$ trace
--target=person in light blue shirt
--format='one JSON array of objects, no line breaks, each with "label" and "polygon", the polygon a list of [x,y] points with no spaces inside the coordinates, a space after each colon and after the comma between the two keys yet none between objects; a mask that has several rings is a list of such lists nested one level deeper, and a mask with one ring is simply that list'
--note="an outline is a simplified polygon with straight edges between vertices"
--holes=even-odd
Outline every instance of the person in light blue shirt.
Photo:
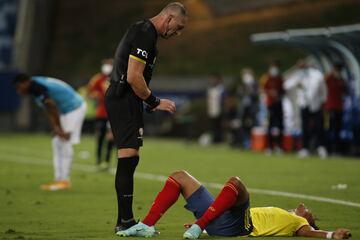
[{"label": "person in light blue shirt", "polygon": [[[53,99],[61,114],[65,114],[72,111],[76,109],[83,104],[84,100],[82,98],[74,89],[64,82],[60,80],[52,78],[40,76],[31,77],[32,82],[30,90],[34,92],[36,100],[39,105],[42,105],[44,98],[49,97]],[[43,89],[46,91],[40,91],[35,89]]]},{"label": "person in light blue shirt", "polygon": [[73,157],[73,145],[80,143],[81,128],[86,111],[86,104],[80,95],[69,85],[63,81],[49,77],[39,76],[35,76],[31,77],[25,74],[19,74],[14,78],[13,83],[18,93],[22,95],[30,94],[34,97],[35,101],[40,107],[44,109],[54,135],[52,141],[53,155],[53,159],[55,174],[55,181],[40,187],[45,190],[58,190],[70,188],[70,170]]}]

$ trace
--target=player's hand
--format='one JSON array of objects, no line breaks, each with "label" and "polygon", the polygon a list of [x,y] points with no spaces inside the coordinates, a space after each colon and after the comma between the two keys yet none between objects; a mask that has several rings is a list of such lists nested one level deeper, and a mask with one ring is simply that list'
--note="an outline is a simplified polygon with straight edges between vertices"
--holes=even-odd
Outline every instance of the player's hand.
[{"label": "player's hand", "polygon": [[332,238],[335,239],[347,239],[351,237],[351,235],[350,230],[341,228],[339,229],[338,229],[334,232],[333,233]]},{"label": "player's hand", "polygon": [[70,133],[60,132],[62,133],[57,134],[61,139],[66,141],[70,139]]},{"label": "player's hand", "polygon": [[154,109],[156,110],[160,110],[169,112],[169,113],[173,114],[177,111],[176,110],[175,102],[172,101],[167,99],[160,99],[160,104]]},{"label": "player's hand", "polygon": [[69,140],[70,138],[70,133],[66,133],[60,128],[55,128],[54,130],[54,134],[58,136],[62,139],[65,140]]},{"label": "player's hand", "polygon": [[62,137],[64,140],[69,140],[71,135],[69,132],[67,132],[63,134]]}]

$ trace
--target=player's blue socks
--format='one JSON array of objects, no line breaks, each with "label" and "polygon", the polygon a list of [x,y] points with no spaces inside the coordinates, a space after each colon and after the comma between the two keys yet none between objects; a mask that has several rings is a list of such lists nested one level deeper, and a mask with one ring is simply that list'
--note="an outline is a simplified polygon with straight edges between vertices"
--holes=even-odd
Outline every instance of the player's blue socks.
[{"label": "player's blue socks", "polygon": [[186,239],[198,239],[200,236],[202,232],[202,229],[196,224],[192,224],[192,226],[183,234],[183,238]]},{"label": "player's blue socks", "polygon": [[135,236],[136,237],[153,237],[156,233],[154,226],[150,226],[152,227],[146,225],[141,222],[140,222],[126,230],[120,231],[116,233],[118,236],[125,237]]}]

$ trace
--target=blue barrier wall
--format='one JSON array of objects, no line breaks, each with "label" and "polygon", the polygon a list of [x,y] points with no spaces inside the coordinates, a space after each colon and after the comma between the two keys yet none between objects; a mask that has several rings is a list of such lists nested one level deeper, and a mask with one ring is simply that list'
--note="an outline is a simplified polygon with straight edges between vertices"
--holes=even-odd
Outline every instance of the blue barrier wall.
[{"label": "blue barrier wall", "polygon": [[0,72],[0,113],[9,112],[14,112],[18,109],[20,101],[19,97],[16,92],[14,87],[13,87],[11,82],[14,77],[15,77],[17,73],[13,72]]}]

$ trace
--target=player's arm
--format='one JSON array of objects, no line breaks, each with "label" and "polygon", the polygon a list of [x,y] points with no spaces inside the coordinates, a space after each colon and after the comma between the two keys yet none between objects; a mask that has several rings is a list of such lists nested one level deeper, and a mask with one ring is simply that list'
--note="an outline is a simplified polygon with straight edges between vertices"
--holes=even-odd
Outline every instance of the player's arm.
[{"label": "player's arm", "polygon": [[[143,74],[146,63],[140,59],[131,56],[129,58],[127,76],[127,81],[137,96],[143,100],[149,105],[155,109],[160,110],[167,111],[171,113],[175,113],[176,109],[174,102],[167,99],[159,99],[153,96],[149,88],[147,86]],[[160,101],[156,104],[155,101]]]},{"label": "player's arm", "polygon": [[30,88],[30,94],[34,95],[36,101],[39,106],[43,108],[46,115],[48,119],[49,123],[55,134],[64,139],[69,139],[69,134],[64,133],[63,129],[61,128],[59,111],[55,103],[51,98],[48,93],[48,91],[46,87],[42,85],[35,82],[32,82],[32,84]]},{"label": "player's arm", "polygon": [[351,235],[350,230],[346,229],[340,228],[333,232],[331,232],[320,230],[314,230],[311,226],[307,225],[306,225],[302,227],[296,232],[297,237],[298,236],[307,237],[318,238],[337,239],[347,239],[351,237]]},{"label": "player's arm", "polygon": [[60,114],[58,109],[55,103],[52,99],[48,97],[49,98],[44,99],[43,101],[45,112],[51,127],[56,135],[60,136],[59,137],[64,139],[67,140],[69,139],[70,135],[69,133],[65,133],[62,128],[60,122]]}]

